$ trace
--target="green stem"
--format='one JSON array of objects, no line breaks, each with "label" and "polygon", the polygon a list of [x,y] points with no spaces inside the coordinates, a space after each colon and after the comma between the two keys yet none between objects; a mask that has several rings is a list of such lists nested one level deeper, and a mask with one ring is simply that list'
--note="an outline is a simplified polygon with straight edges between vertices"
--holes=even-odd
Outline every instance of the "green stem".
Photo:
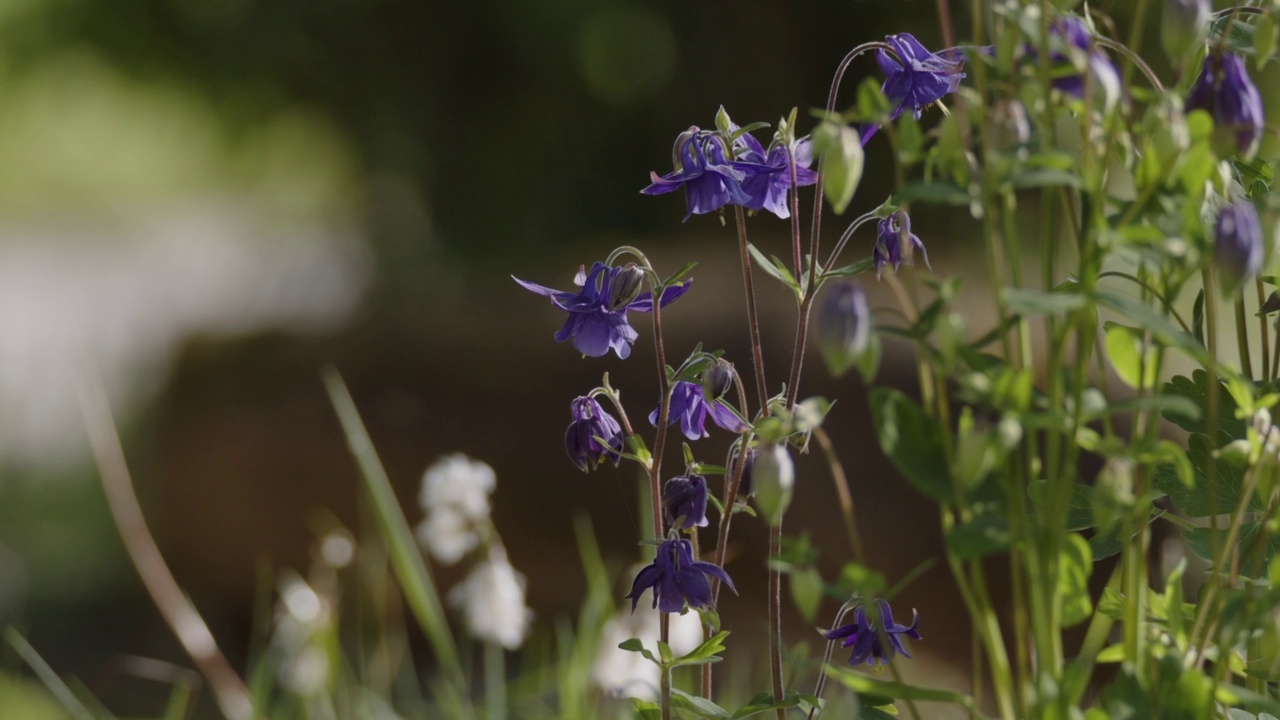
[{"label": "green stem", "polygon": [[504,648],[500,644],[488,640],[484,645],[485,689],[485,699],[488,720],[506,720],[506,681]]}]

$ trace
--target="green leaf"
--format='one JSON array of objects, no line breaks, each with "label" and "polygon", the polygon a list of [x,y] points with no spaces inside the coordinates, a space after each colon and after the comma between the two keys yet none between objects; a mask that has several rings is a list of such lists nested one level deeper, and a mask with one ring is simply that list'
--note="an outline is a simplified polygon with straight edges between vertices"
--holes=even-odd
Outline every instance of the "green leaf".
[{"label": "green leaf", "polygon": [[838,215],[843,213],[853,198],[863,174],[864,156],[858,130],[847,125],[826,120],[813,132],[813,148],[821,157],[823,189],[832,205],[834,212]]},{"label": "green leaf", "polygon": [[872,270],[874,265],[874,258],[869,257],[865,259],[852,264],[837,268],[823,274],[822,279],[833,278],[842,278],[853,277]]},{"label": "green leaf", "polygon": [[834,586],[837,596],[845,598],[858,594],[867,597],[876,597],[886,586],[886,580],[883,574],[879,572],[856,563],[848,563],[843,566],[839,577]]},{"label": "green leaf", "polygon": [[918,161],[923,145],[923,137],[920,127],[919,121],[915,119],[913,113],[902,113],[897,122],[897,133],[898,153],[901,162],[907,165]]},{"label": "green leaf", "polygon": [[870,404],[880,446],[902,475],[917,489],[929,497],[947,503],[954,501],[948,476],[946,456],[942,448],[941,433],[935,421],[924,413],[918,405],[897,390],[886,388],[875,388],[870,395]]},{"label": "green leaf", "polygon": [[1206,365],[1210,360],[1205,349],[1192,335],[1183,331],[1166,317],[1158,313],[1150,306],[1131,297],[1107,291],[1095,291],[1094,296],[1098,303],[1123,315],[1167,345],[1183,351],[1189,357]]},{"label": "green leaf", "polygon": [[797,570],[788,575],[788,582],[792,600],[806,623],[812,623],[822,600],[823,590],[823,582],[819,571],[815,568],[810,567]]},{"label": "green leaf", "polygon": [[[1265,576],[1270,562],[1280,550],[1280,536],[1267,536],[1262,551],[1261,563],[1257,562],[1250,551],[1261,524],[1256,521],[1248,521],[1241,524],[1236,544],[1240,552],[1240,574],[1248,577]],[[1202,558],[1212,563],[1213,531],[1209,526],[1183,531],[1182,537],[1188,548]],[[1226,541],[1228,529],[1225,521],[1218,531],[1219,537],[1219,548]]]},{"label": "green leaf", "polygon": [[[1084,483],[1072,483],[1072,490],[1068,505],[1065,531],[1077,531],[1094,526],[1093,517],[1094,487]],[[1028,493],[1039,512],[1047,512],[1050,495],[1049,481],[1045,480],[1035,480],[1028,487]]]},{"label": "green leaf", "polygon": [[697,261],[690,261],[685,263],[680,269],[663,281],[663,287],[669,287],[675,285],[682,279],[697,265]]},{"label": "green leaf", "polygon": [[690,652],[672,662],[670,667],[677,667],[687,665],[702,665],[722,660],[718,656],[724,649],[723,640],[729,635],[729,631],[721,630],[706,640]]},{"label": "green leaf", "polygon": [[908,184],[897,196],[897,201],[902,204],[935,204],[953,206],[968,206],[974,199],[969,191],[951,184],[938,182],[918,182]]},{"label": "green leaf", "polygon": [[637,720],[661,720],[661,706],[655,703],[634,698],[630,700],[632,707],[633,717]]},{"label": "green leaf", "polygon": [[1135,389],[1151,387],[1155,384],[1157,367],[1155,360],[1156,349],[1150,342],[1144,342],[1143,331],[1117,323],[1105,322],[1105,347],[1108,359],[1119,378],[1128,386]]},{"label": "green leaf", "polygon": [[984,514],[975,517],[965,524],[954,527],[948,532],[945,539],[946,547],[951,555],[960,559],[972,559],[1004,550],[1010,546],[1011,538],[1008,522],[1004,515]]},{"label": "green leaf", "polygon": [[1204,316],[1204,307],[1205,301],[1203,287],[1198,292],[1194,301],[1193,308],[1192,329],[1194,338],[1203,346],[1205,345],[1204,332],[1205,319]]},{"label": "green leaf", "polygon": [[771,693],[763,692],[756,695],[744,706],[732,714],[733,720],[737,720],[761,713],[780,708],[787,709],[797,707],[803,708],[805,704],[821,708],[823,701],[813,696],[790,691],[785,694],[783,700],[777,703],[773,702]]},{"label": "green leaf", "polygon": [[1081,536],[1075,533],[1069,533],[1062,547],[1060,555],[1057,588],[1062,604],[1062,627],[1070,627],[1089,618],[1092,612],[1088,582],[1092,566],[1092,554],[1088,542]]},{"label": "green leaf", "polygon": [[947,690],[924,688],[897,682],[875,680],[849,667],[842,665],[827,665],[827,671],[830,676],[834,677],[847,687],[860,694],[867,694],[900,700],[954,703],[966,708],[974,708],[974,702],[971,697]]},{"label": "green leaf", "polygon": [[767,274],[789,287],[799,295],[801,291],[800,285],[785,266],[775,259],[772,261],[755,247],[748,242],[748,251],[761,269]]},{"label": "green leaf", "polygon": [[690,694],[673,686],[671,690],[671,697],[673,706],[692,712],[699,717],[715,720],[730,720],[731,716],[727,710],[710,700]]},{"label": "green leaf", "polygon": [[618,645],[619,649],[632,652],[637,652],[650,661],[660,666],[662,665],[661,661],[649,650],[645,648],[642,642],[639,638],[631,638],[624,641]]},{"label": "green leaf", "polygon": [[1265,13],[1256,20],[1256,30],[1253,40],[1253,48],[1255,55],[1256,66],[1260,71],[1274,55],[1277,43],[1277,24],[1275,15],[1271,13]]},{"label": "green leaf", "polygon": [[1078,174],[1069,171],[1050,169],[1032,169],[1015,174],[1010,180],[1010,184],[1016,189],[1063,186],[1077,188],[1082,187],[1082,181]]},{"label": "green leaf", "polygon": [[[1209,374],[1203,370],[1195,370],[1190,379],[1183,376],[1176,376],[1162,386],[1161,393],[1167,395],[1175,395],[1188,398],[1201,410],[1200,417],[1191,417],[1175,413],[1164,413],[1162,417],[1190,433],[1208,434],[1208,410]],[[1225,385],[1219,381],[1219,391],[1217,395],[1217,411],[1216,428],[1225,433],[1232,439],[1240,439],[1246,437],[1245,421],[1236,417],[1237,404],[1227,390]]]},{"label": "green leaf", "polygon": [[[1194,470],[1194,484],[1190,487],[1185,486],[1170,465],[1164,464],[1156,467],[1154,477],[1157,487],[1168,496],[1180,512],[1191,517],[1204,517],[1212,515],[1209,500],[1209,489],[1206,471],[1211,453],[1208,436],[1196,433],[1189,436],[1187,456]],[[1243,478],[1243,470],[1219,458],[1214,463],[1214,471],[1216,480],[1214,513],[1233,513],[1239,504]],[[1264,508],[1256,496],[1251,497],[1246,505],[1246,512],[1261,512]],[[1230,443],[1232,439],[1227,433],[1219,433],[1218,448]]]}]

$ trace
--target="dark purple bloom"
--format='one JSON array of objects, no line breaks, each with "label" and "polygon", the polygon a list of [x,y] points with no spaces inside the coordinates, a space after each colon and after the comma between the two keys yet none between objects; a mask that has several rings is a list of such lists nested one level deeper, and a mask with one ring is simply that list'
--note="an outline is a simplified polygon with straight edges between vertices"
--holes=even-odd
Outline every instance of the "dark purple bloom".
[{"label": "dark purple bloom", "polygon": [[[1088,53],[1087,64],[1097,91],[1101,93],[1108,107],[1119,98],[1120,76],[1106,54],[1094,45],[1091,32],[1080,18],[1065,14],[1052,24],[1050,30],[1050,62],[1056,66],[1065,64],[1074,68],[1078,67],[1071,57],[1075,54]],[[1076,98],[1083,98],[1084,79],[1078,71],[1072,70],[1066,74],[1055,78],[1052,82],[1053,87]]]},{"label": "dark purple bloom", "polygon": [[905,212],[898,211],[879,221],[877,227],[877,238],[873,251],[873,265],[878,278],[886,264],[896,273],[903,261],[908,265],[913,265],[913,254],[918,251],[924,256],[926,267],[929,267],[926,250],[920,238],[910,231],[910,218]]},{"label": "dark purple bloom", "polygon": [[654,561],[639,572],[634,580],[632,588],[626,598],[631,599],[633,612],[639,599],[647,589],[653,588],[653,606],[663,613],[682,612],[687,602],[689,608],[695,609],[709,606],[711,602],[711,590],[707,576],[718,578],[736,593],[732,581],[724,570],[712,563],[693,560],[691,543],[684,539],[664,541],[658,548]]},{"label": "dark purple bloom", "polygon": [[[761,143],[748,133],[744,133],[736,141],[743,150],[734,166],[748,170],[741,184],[742,188],[751,198],[742,206],[749,210],[767,210],[782,219],[789,218],[788,195],[791,185],[791,177],[787,147],[775,142],[766,153]],[[792,148],[796,170],[796,186],[801,187],[816,184],[817,174],[809,168],[813,160],[810,140],[805,138],[796,142]]]},{"label": "dark purple bloom", "polygon": [[746,207],[753,199],[741,186],[747,174],[739,165],[726,159],[724,146],[714,133],[705,132],[694,126],[678,136],[673,154],[675,170],[661,177],[651,171],[651,184],[640,191],[647,195],[665,194],[684,187],[686,200],[686,220],[693,214],[710,213],[730,204]]},{"label": "dark purple bloom", "polygon": [[[921,637],[916,629],[918,625],[918,615],[913,609],[913,620],[910,626],[897,625],[893,621],[889,604],[884,600],[875,600],[880,620],[880,628],[869,622],[863,607],[859,606],[854,612],[853,622],[826,632],[823,636],[830,640],[844,639],[840,646],[853,649],[848,665],[888,663],[899,652],[910,659],[910,655],[903,647],[899,635],[904,635],[920,641]],[[887,639],[888,647],[883,644]]]},{"label": "dark purple bloom", "polygon": [[[704,427],[708,414],[716,425],[727,431],[738,433],[745,429],[744,424],[721,400],[707,401],[703,394],[701,385],[686,381],[678,381],[671,390],[671,399],[669,413],[669,424],[679,421],[682,433],[690,440],[695,440],[709,436]],[[649,420],[652,425],[658,425],[660,406],[649,414]]]},{"label": "dark purple bloom", "polygon": [[580,396],[571,403],[572,421],[566,432],[565,439],[567,453],[572,462],[584,472],[592,470],[605,459],[612,461],[615,466],[620,462],[623,445],[623,435],[620,425],[616,419],[601,407],[595,399],[588,396]]},{"label": "dark purple bloom", "polygon": [[1214,253],[1217,266],[1225,279],[1228,290],[1255,276],[1261,268],[1264,258],[1263,236],[1260,223],[1255,207],[1249,201],[1241,201],[1220,207],[1215,223],[1214,234]]},{"label": "dark purple bloom", "polygon": [[[745,454],[746,459],[741,478],[737,498],[743,501],[753,493],[752,473],[757,451],[753,448],[748,448]],[[734,442],[730,450],[730,455],[728,460],[726,476],[727,482],[731,482],[736,470],[736,466],[739,460],[738,443]]]},{"label": "dark purple bloom", "polygon": [[1188,110],[1199,109],[1209,112],[1216,126],[1235,133],[1235,146],[1242,155],[1251,155],[1262,135],[1264,122],[1263,107],[1259,92],[1247,73],[1243,59],[1238,55],[1230,53],[1217,54],[1209,53],[1206,57],[1201,71],[1187,98],[1186,106]]},{"label": "dark purple bloom", "polygon": [[[876,60],[886,77],[881,89],[886,98],[895,105],[889,119],[895,119],[909,109],[918,120],[923,109],[958,89],[960,82],[966,75],[962,72],[965,60],[962,48],[951,48],[932,54],[909,33],[886,36],[885,42],[893,48],[897,59],[883,50],[877,51]],[[866,124],[861,131],[861,141],[864,145],[879,128],[874,124]]]},{"label": "dark purple bloom", "polygon": [[704,476],[691,473],[687,476],[679,476],[668,479],[663,491],[662,505],[667,524],[674,527],[679,520],[681,529],[707,526],[706,510],[707,504],[707,485]]},{"label": "dark purple bloom", "polygon": [[[627,311],[648,312],[652,310],[651,294],[640,293],[639,270],[632,264],[622,267],[609,267],[597,261],[588,273],[580,267],[574,281],[580,288],[578,293],[559,291],[513,277],[525,289],[550,298],[552,304],[570,314],[564,325],[554,336],[558,343],[572,338],[575,349],[587,356],[601,357],[612,348],[619,358],[626,359],[638,334],[627,322]],[[692,281],[687,280],[682,283],[666,288],[662,294],[661,303],[664,307],[684,293]]]}]

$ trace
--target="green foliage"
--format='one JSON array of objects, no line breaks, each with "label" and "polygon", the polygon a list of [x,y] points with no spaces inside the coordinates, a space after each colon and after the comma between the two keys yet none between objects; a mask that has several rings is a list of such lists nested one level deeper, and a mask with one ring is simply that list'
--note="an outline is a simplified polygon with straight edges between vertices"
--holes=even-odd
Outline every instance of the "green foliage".
[{"label": "green foliage", "polygon": [[871,393],[870,404],[880,446],[902,475],[918,490],[933,499],[949,503],[954,496],[946,470],[948,466],[942,447],[941,432],[932,418],[924,413],[920,407],[900,392],[886,388],[876,388]]}]

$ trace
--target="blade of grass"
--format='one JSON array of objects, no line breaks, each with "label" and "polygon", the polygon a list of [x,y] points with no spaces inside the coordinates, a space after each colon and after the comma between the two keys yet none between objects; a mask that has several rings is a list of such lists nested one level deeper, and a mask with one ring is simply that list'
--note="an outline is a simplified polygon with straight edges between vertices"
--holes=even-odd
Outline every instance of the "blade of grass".
[{"label": "blade of grass", "polygon": [[11,627],[6,627],[4,634],[7,642],[33,671],[59,703],[77,720],[94,720],[92,713],[88,710],[71,689],[54,671],[18,631]]},{"label": "blade of grass", "polygon": [[327,366],[322,373],[323,381],[346,437],[349,449],[357,462],[393,570],[412,612],[429,641],[443,672],[456,693],[465,693],[466,683],[458,652],[430,571],[417,547],[413,533],[400,507],[386,472],[378,457],[348,390],[336,369]]}]

